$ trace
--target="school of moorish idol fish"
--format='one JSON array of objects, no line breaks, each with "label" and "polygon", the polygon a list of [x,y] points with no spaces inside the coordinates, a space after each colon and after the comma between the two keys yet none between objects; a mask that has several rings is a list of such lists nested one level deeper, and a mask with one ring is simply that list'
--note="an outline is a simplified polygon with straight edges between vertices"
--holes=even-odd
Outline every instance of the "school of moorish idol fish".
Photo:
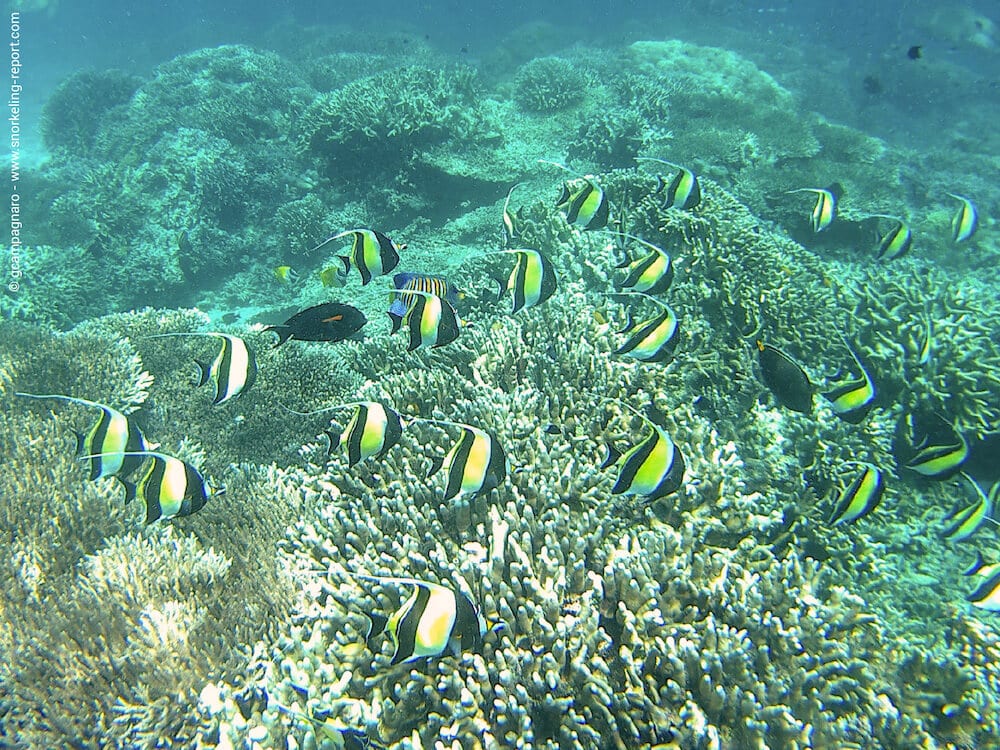
[{"label": "school of moorish idol fish", "polygon": [[[225,489],[213,487],[191,463],[160,452],[145,439],[132,417],[106,405],[68,395],[16,393],[23,398],[60,400],[100,411],[98,419],[85,434],[77,433],[77,459],[90,463],[89,480],[113,475],[125,487],[125,503],[137,498],[146,506],[146,523],[194,514]],[[611,297],[635,296],[658,308],[650,317],[636,322],[629,311],[616,354],[645,363],[669,363],[679,339],[679,321],[672,308],[658,297],[669,290],[674,275],[670,256],[663,248],[619,229],[608,229],[614,205],[594,175],[577,175],[560,163],[538,160],[570,173],[555,204],[572,227],[613,236],[623,254],[624,278],[604,294]],[[296,415],[354,410],[341,432],[326,430],[330,454],[345,449],[349,468],[368,459],[379,460],[400,441],[403,431],[417,422],[460,434],[443,458],[434,458],[427,477],[445,472],[444,500],[491,491],[503,483],[511,469],[505,449],[493,434],[473,424],[403,415],[380,401],[351,401]],[[391,665],[475,648],[488,628],[470,593],[416,578],[348,574],[358,581],[412,588],[410,597],[392,614],[366,613],[370,622],[366,645],[385,635],[392,644]],[[960,473],[975,489],[977,501],[948,515],[944,537],[954,541],[966,540],[989,518],[1000,495],[1000,481],[986,491],[960,468],[970,452],[967,440],[943,416],[909,413],[899,422],[893,448],[903,467],[928,479],[946,479]],[[622,451],[609,442],[601,469],[618,468],[611,494],[635,495],[651,502],[676,492],[683,485],[685,458],[650,407],[641,410],[629,404],[606,399],[641,418],[649,432]],[[402,329],[408,332],[407,350],[443,347],[456,340],[465,324],[455,311],[460,294],[444,277],[397,272],[388,312],[393,334]],[[545,303],[555,292],[559,282],[554,264],[540,249],[515,247],[519,215],[509,210],[514,184],[503,202],[500,249],[488,255],[513,255],[515,260],[505,285],[500,280],[497,301],[510,292],[513,313]],[[312,249],[316,251],[350,237],[350,251],[318,273],[324,286],[343,286],[352,267],[357,269],[363,285],[394,271],[406,246],[369,227],[337,232]],[[147,338],[195,336],[217,339],[221,347],[211,363],[198,362],[197,387],[212,383],[215,407],[245,394],[254,383],[258,365],[252,348],[239,336],[218,332],[162,333]],[[325,302],[297,312],[282,323],[264,328],[277,336],[274,348],[290,340],[334,343],[356,335],[368,321],[362,310],[341,302]],[[761,380],[779,406],[805,414],[811,413],[816,390],[802,366],[782,350],[758,339],[756,345]],[[834,495],[831,525],[850,524],[875,511],[886,488],[885,471],[869,462],[856,462],[853,478]],[[876,402],[876,380],[855,347],[844,337],[842,341],[858,374],[821,393],[839,418],[853,425],[861,424]],[[698,179],[691,170],[667,160],[639,157],[639,161],[666,165],[675,171],[669,180],[658,174],[654,194],[663,196],[662,208],[688,211],[702,199]],[[964,575],[981,579],[966,600],[983,609],[1000,612],[1000,562],[986,562],[979,553]],[[876,256],[887,261],[899,258],[913,247],[913,233],[904,219],[875,213],[868,218],[892,223],[877,239]],[[809,218],[813,232],[823,232],[835,220],[841,189],[837,184],[822,188],[805,187],[787,192],[817,195]],[[321,713],[309,716],[279,705],[279,709],[314,726],[346,747],[372,746],[370,740],[356,730],[329,724]],[[954,243],[969,241],[978,226],[976,206],[965,196],[948,194],[960,203],[951,224]],[[919,357],[929,358],[933,332],[928,320]],[[279,281],[294,281],[298,276],[289,265],[274,270]],[[641,248],[634,259],[624,248],[631,241]]]}]

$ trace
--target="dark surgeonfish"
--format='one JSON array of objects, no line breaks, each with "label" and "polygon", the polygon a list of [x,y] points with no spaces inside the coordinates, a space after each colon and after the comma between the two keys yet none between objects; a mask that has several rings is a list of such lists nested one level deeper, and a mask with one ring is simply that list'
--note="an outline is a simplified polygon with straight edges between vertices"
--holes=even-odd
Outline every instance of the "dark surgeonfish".
[{"label": "dark surgeonfish", "polygon": [[662,426],[629,405],[609,399],[605,399],[622,406],[638,416],[652,429],[648,436],[622,454],[609,442],[605,442],[607,454],[600,468],[605,469],[620,461],[620,466],[612,494],[631,494],[644,496],[650,502],[673,493],[681,488],[685,471],[685,462],[682,454]]},{"label": "dark surgeonfish", "polygon": [[852,424],[857,424],[863,421],[874,405],[876,394],[876,388],[872,378],[852,346],[844,338],[844,343],[861,373],[859,377],[841,384],[822,394],[831,404],[833,410],[838,417]]},{"label": "dark surgeonfish", "polygon": [[401,585],[414,587],[411,596],[394,612],[388,616],[371,612],[367,613],[371,626],[365,640],[370,646],[375,638],[383,633],[387,634],[393,646],[391,665],[451,654],[456,655],[476,647],[482,642],[487,630],[485,621],[477,607],[465,593],[437,583],[406,577],[355,575],[356,578],[386,585]]},{"label": "dark surgeonfish", "polygon": [[509,466],[505,451],[495,437],[485,430],[463,423],[430,419],[420,419],[416,421],[443,426],[459,427],[462,431],[462,435],[445,456],[434,458],[427,474],[428,479],[443,468],[448,476],[443,500],[449,500],[461,494],[477,494],[489,491],[501,485],[507,477]]},{"label": "dark surgeonfish", "polygon": [[463,295],[443,277],[406,272],[394,274],[393,281],[395,291],[389,293],[393,297],[388,313],[402,317],[413,300],[413,296],[408,296],[404,292],[413,290],[433,294],[446,300],[453,307],[457,307],[458,299]]},{"label": "dark surgeonfish", "polygon": [[649,363],[666,363],[671,360],[679,340],[679,324],[677,316],[669,305],[647,294],[632,292],[617,292],[622,295],[631,294],[643,297],[660,307],[661,311],[652,317],[638,322],[634,322],[630,309],[627,313],[627,319],[624,328],[617,333],[626,335],[626,339],[614,354]]},{"label": "dark surgeonfish", "polygon": [[878,505],[885,491],[884,473],[875,466],[869,463],[860,463],[861,469],[839,495],[830,518],[830,523],[835,526],[844,523],[852,523],[873,511]]},{"label": "dark surgeonfish", "polygon": [[666,160],[650,157],[636,157],[637,161],[648,161],[661,163],[676,169],[676,173],[670,182],[665,181],[661,176],[657,176],[657,187],[653,194],[664,193],[664,201],[661,207],[665,209],[674,208],[682,210],[689,210],[698,206],[701,199],[700,186],[696,175],[690,170],[680,165]]},{"label": "dark surgeonfish", "polygon": [[913,240],[912,231],[906,222],[899,218],[881,214],[874,214],[869,218],[890,220],[894,224],[883,234],[879,235],[875,258],[888,262],[903,257],[912,249]]},{"label": "dark surgeonfish", "polygon": [[781,406],[802,413],[811,413],[814,388],[805,372],[799,364],[784,352],[775,347],[757,340],[756,344],[760,369],[763,382]]},{"label": "dark surgeonfish", "polygon": [[512,315],[520,310],[536,306],[548,300],[556,291],[558,284],[554,267],[549,259],[539,251],[525,248],[496,251],[499,254],[512,254],[516,256],[516,261],[507,281],[506,289],[501,288],[499,297],[502,297],[505,291],[510,291],[513,299]]},{"label": "dark surgeonfish", "polygon": [[136,455],[149,447],[132,417],[103,404],[59,394],[36,394],[17,392],[16,396],[37,399],[54,399],[98,409],[103,412],[97,422],[84,434],[73,430],[77,440],[76,453],[78,457],[89,457],[90,463],[89,479],[94,480],[106,476],[127,477],[141,465],[143,459]]},{"label": "dark surgeonfish", "polygon": [[399,245],[382,233],[372,229],[360,228],[343,231],[328,238],[310,250],[309,254],[319,251],[331,243],[348,236],[352,237],[352,244],[349,256],[339,256],[343,261],[352,263],[358,269],[362,279],[362,285],[368,284],[373,277],[389,273],[398,265],[400,258],[398,253],[406,248],[405,244]]},{"label": "dark surgeonfish", "polygon": [[969,198],[956,194],[948,193],[949,196],[959,201],[960,205],[952,219],[951,226],[953,242],[957,244],[969,240],[975,232],[978,226],[978,213],[975,205]]},{"label": "dark surgeonfish", "polygon": [[298,312],[282,324],[266,326],[265,330],[274,331],[279,337],[275,347],[279,346],[290,338],[303,341],[317,341],[336,342],[346,339],[359,331],[367,322],[365,315],[359,310],[349,305],[335,302],[327,302]]},{"label": "dark surgeonfish", "polygon": [[620,238],[626,238],[637,242],[647,248],[650,252],[636,259],[627,256],[617,267],[628,269],[626,278],[616,288],[623,290],[654,295],[660,294],[668,290],[674,277],[674,271],[670,255],[661,248],[633,235],[622,232],[608,232]]},{"label": "dark surgeonfish", "polygon": [[[149,458],[147,468],[141,472],[138,480],[134,483],[120,476],[119,480],[125,488],[125,505],[137,498],[146,506],[145,524],[161,519],[188,516],[202,509],[210,497],[223,494],[226,490],[211,488],[197,469],[186,461],[155,451],[142,451],[127,454],[144,459]],[[97,456],[84,456],[80,459],[91,459]]]},{"label": "dark surgeonfish", "polygon": [[802,188],[786,191],[786,195],[801,192],[810,192],[816,194],[817,199],[811,214],[811,227],[815,233],[821,232],[829,227],[836,217],[838,203],[842,189],[839,184],[835,183],[825,188]]},{"label": "dark surgeonfish", "polygon": [[434,348],[447,345],[457,339],[462,325],[454,308],[444,299],[434,294],[409,289],[405,294],[413,298],[406,311],[402,316],[389,312],[392,323],[391,334],[405,327],[409,334],[409,343],[406,351],[413,351],[419,348]]},{"label": "dark surgeonfish", "polygon": [[216,390],[212,405],[218,405],[243,394],[253,385],[258,371],[254,352],[241,337],[215,332],[184,332],[151,335],[145,338],[192,337],[214,337],[221,340],[221,349],[211,363],[194,360],[199,370],[198,387],[211,382]]},{"label": "dark surgeonfish", "polygon": [[[583,230],[588,231],[605,228],[610,218],[610,202],[605,192],[599,185],[593,175],[579,175],[572,185],[568,182],[564,182],[561,194],[555,205],[558,209],[565,211],[566,220],[569,225],[579,225]],[[566,166],[559,163],[540,159],[539,162],[556,166],[572,174],[576,174]]]}]

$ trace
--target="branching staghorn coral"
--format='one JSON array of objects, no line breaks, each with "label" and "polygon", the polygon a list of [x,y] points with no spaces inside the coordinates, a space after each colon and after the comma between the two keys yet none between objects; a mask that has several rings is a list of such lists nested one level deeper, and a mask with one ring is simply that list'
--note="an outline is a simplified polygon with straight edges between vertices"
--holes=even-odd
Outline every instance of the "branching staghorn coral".
[{"label": "branching staghorn coral", "polygon": [[[873,361],[879,376],[879,383],[887,397],[909,409],[932,409],[954,421],[957,429],[970,436],[1000,430],[1000,306],[979,282],[941,270],[906,263],[875,272],[866,268],[853,274],[849,289],[856,302],[851,316],[865,350]],[[932,338],[927,362],[921,362],[921,345],[928,332],[928,324]]]}]

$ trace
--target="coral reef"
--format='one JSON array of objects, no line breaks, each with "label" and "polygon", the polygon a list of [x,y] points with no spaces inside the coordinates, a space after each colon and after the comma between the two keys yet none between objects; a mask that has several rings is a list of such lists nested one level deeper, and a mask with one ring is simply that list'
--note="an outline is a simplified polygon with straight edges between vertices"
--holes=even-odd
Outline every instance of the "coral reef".
[{"label": "coral reef", "polygon": [[41,132],[46,147],[53,153],[61,153],[63,157],[82,157],[88,155],[93,147],[98,128],[109,110],[128,102],[141,83],[141,79],[116,70],[100,71],[83,71],[72,74],[55,89],[42,107]]},{"label": "coral reef", "polygon": [[89,483],[74,456],[70,427],[84,428],[76,406],[18,399],[13,388],[75,394],[101,400],[128,411],[145,406],[151,382],[128,342],[85,332],[56,335],[37,328],[5,323],[0,351],[2,397],[0,453],[5,464],[18,469],[4,473],[0,495],[7,500],[0,511],[5,549],[0,600],[0,679],[6,692],[4,725],[15,747],[92,746],[188,746],[199,724],[193,708],[206,679],[238,679],[246,670],[249,647],[257,638],[273,636],[287,606],[289,585],[272,551],[297,511],[294,494],[279,494],[267,469],[228,470],[224,479],[228,489],[196,517],[139,530],[142,516],[120,505],[121,491],[111,480]]},{"label": "coral reef", "polygon": [[[50,102],[52,127],[67,131],[62,151],[84,157],[37,173],[39,238],[23,297],[4,297],[0,339],[0,528],[9,553],[0,564],[0,743],[20,748],[60,746],[314,748],[334,745],[318,727],[286,711],[322,712],[395,747],[686,748],[978,747],[1000,737],[996,626],[961,608],[960,555],[935,529],[956,495],[953,485],[919,483],[895,466],[891,442],[898,416],[917,406],[943,413],[969,436],[998,430],[998,305],[987,284],[905,258],[888,267],[860,263],[867,212],[914,212],[930,253],[945,247],[947,212],[899,192],[902,156],[878,140],[807,113],[771,76],[734,52],[675,41],[533,59],[517,45],[494,82],[467,65],[444,65],[419,38],[285,28],[289,50],[301,41],[308,63],[237,45],[193,52],[163,65],[133,93],[114,73],[71,79]],[[272,344],[274,334],[222,322],[335,293],[319,286],[308,250],[335,230],[375,224],[410,244],[400,268],[447,274],[464,292],[461,336],[443,349],[406,352],[375,319],[360,342]],[[150,441],[193,462],[225,491],[195,515],[149,525],[110,479],[86,483],[68,433],[90,423],[79,406],[17,398],[14,391],[61,393],[100,401],[133,415]],[[663,296],[681,320],[676,357],[662,366],[616,358],[622,324],[640,303],[611,296],[628,243],[571,226],[553,205],[563,175],[534,161],[541,156],[594,166],[612,204],[611,225],[661,247],[674,259],[674,282]],[[399,446],[351,467],[322,433],[349,413],[309,411],[357,399],[379,399],[410,417],[467,422],[495,434],[512,463],[499,488],[443,502],[444,480],[427,472],[452,446],[455,434],[426,422],[407,423]],[[396,610],[406,588],[357,579],[357,575],[412,576],[469,590],[491,626],[479,648],[391,668],[387,644],[366,648],[367,612]],[[877,381],[880,401],[861,425],[841,421],[818,395],[811,415],[784,411],[756,377],[757,338],[790,352],[820,392],[852,366],[844,337],[864,355]],[[616,470],[600,468],[608,446],[634,445],[649,429],[633,411],[649,408],[682,452],[687,466],[681,490],[655,502],[612,494]],[[482,255],[499,228],[499,202],[517,180],[518,243],[545,251],[560,279],[554,299],[512,315],[492,292],[512,258]],[[194,362],[215,356],[215,339],[152,337],[212,330],[242,335],[258,356],[258,380],[244,395],[218,406],[193,384]],[[859,460],[882,467],[888,486],[878,511],[850,526],[829,527],[831,500]],[[664,209],[654,163],[631,164],[636,153],[684,162],[699,175],[703,200],[692,210]],[[838,180],[846,188],[840,216],[827,234],[812,235],[804,206],[781,191]],[[336,290],[367,311],[385,308],[382,286]],[[174,306],[208,299],[216,317],[191,309],[149,309],[90,318],[154,300]],[[112,88],[113,107],[87,117],[81,91]],[[304,280],[278,289],[270,267],[294,263]],[[928,319],[934,324],[932,355],[921,364],[918,349]],[[946,193],[951,174],[923,184]],[[554,41],[558,31],[539,26],[528,33]]]},{"label": "coral reef", "polygon": [[574,65],[570,60],[553,56],[532,59],[519,67],[514,80],[514,99],[525,111],[537,113],[551,113],[569,108],[582,101],[587,87],[587,79]]}]

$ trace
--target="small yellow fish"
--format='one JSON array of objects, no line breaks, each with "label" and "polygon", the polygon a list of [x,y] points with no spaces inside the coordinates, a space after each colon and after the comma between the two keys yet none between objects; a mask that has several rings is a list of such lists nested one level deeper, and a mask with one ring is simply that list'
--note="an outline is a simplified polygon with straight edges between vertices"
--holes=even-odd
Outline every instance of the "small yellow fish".
[{"label": "small yellow fish", "polygon": [[345,286],[350,265],[346,259],[338,256],[338,263],[331,265],[325,267],[318,272],[319,279],[324,287],[332,287],[339,288]]},{"label": "small yellow fish", "polygon": [[285,265],[274,267],[273,272],[274,276],[280,283],[286,283],[295,282],[298,278],[298,274],[291,266]]}]

